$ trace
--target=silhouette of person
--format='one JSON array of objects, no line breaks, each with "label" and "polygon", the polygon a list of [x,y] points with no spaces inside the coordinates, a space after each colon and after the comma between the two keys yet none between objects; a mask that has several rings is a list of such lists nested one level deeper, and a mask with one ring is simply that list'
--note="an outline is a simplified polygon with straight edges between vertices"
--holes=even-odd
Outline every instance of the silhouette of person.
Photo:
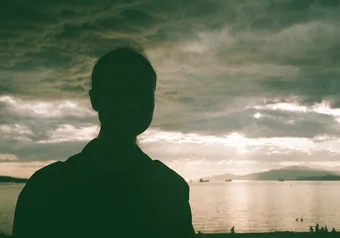
[{"label": "silhouette of person", "polygon": [[315,232],[319,232],[319,224],[317,223],[315,227]]},{"label": "silhouette of person", "polygon": [[74,155],[66,160],[53,163],[39,170],[33,174],[20,194],[16,206],[13,230],[13,237],[18,238],[90,237],[194,237],[195,233],[192,224],[192,218],[189,200],[189,187],[183,178],[158,160],[153,160],[140,149],[136,142],[136,137],[145,131],[150,125],[153,117],[157,76],[151,64],[144,54],[127,47],[119,47],[105,54],[97,61],[93,69],[91,87],[89,94],[93,109],[97,112],[101,123],[101,127],[98,137],[89,142],[80,153]]},{"label": "silhouette of person", "polygon": [[310,232],[314,232],[314,230],[312,226],[310,226],[310,230],[309,228]]},{"label": "silhouette of person", "polygon": [[328,228],[329,227],[325,226],[325,232],[328,232]]}]

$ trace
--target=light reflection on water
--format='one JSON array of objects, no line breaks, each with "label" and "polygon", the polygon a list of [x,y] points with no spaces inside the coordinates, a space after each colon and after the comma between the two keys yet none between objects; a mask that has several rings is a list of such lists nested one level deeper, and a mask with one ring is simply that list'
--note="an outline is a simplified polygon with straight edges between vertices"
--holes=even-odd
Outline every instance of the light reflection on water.
[{"label": "light reflection on water", "polygon": [[[287,181],[283,182],[273,181],[233,181],[227,182],[190,183],[190,200],[193,217],[193,223],[196,231],[209,232],[230,232],[231,227],[235,225],[235,232],[240,232],[293,231],[308,231],[310,225],[314,225],[318,223],[322,226],[327,225],[330,231],[333,227],[340,231],[340,182],[331,182]],[[0,230],[10,234],[12,225],[15,205],[17,198],[24,184],[10,184],[0,183]],[[303,217],[303,223],[299,220]],[[299,218],[298,223],[295,218]]]},{"label": "light reflection on water", "polygon": [[[287,181],[283,182],[273,181],[234,181],[228,182],[190,183],[191,193],[191,202],[193,217],[193,221],[196,231],[211,232],[230,232],[231,227],[235,226],[235,232],[242,232],[291,231],[309,231],[309,226],[313,226],[317,223],[323,226],[327,225],[329,230],[331,227],[340,228],[340,202],[339,198],[340,192],[340,182],[302,181]],[[300,219],[296,223],[296,218]],[[303,217],[303,222],[299,221]]]}]

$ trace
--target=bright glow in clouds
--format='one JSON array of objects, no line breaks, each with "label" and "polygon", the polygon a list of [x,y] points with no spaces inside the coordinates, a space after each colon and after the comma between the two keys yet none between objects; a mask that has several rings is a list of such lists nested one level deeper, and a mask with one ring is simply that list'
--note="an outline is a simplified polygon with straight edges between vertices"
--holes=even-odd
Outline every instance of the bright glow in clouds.
[{"label": "bright glow in clouds", "polygon": [[[323,153],[325,162],[332,163],[337,163],[336,158],[332,157],[340,153],[340,140],[335,139],[325,141],[315,138],[319,140],[313,140],[306,138],[249,138],[237,133],[233,133],[223,136],[209,136],[194,134],[186,134],[178,132],[167,132],[153,129],[149,129],[139,137],[139,142],[143,150],[154,159],[161,160],[177,172],[187,179],[193,179],[203,176],[209,176],[213,174],[229,173],[242,174],[270,169],[276,166],[283,166],[285,162],[289,163],[300,161],[305,164],[320,159],[320,153]],[[92,126],[77,128],[71,125],[64,124],[60,126],[48,140],[37,142],[40,143],[50,143],[84,141],[88,141],[95,137],[98,126]],[[4,171],[3,166],[7,166],[6,174],[11,175],[22,173],[28,175],[45,162],[38,164],[14,162],[2,162],[0,172]],[[12,159],[16,158],[8,155],[4,156]]]},{"label": "bright glow in clouds", "polygon": [[257,113],[254,114],[254,117],[257,119],[262,117],[262,114],[261,114],[257,112]]},{"label": "bright glow in clouds", "polygon": [[73,127],[75,126],[64,124],[58,127],[53,133],[48,140],[41,140],[36,142],[39,143],[54,143],[65,142],[70,141],[68,142],[81,141],[87,141],[92,139],[97,136],[98,133],[96,133],[100,127],[96,126],[90,126],[78,128]]},{"label": "bright glow in clouds", "polygon": [[0,102],[4,103],[6,106],[18,114],[22,115],[29,116],[48,118],[55,117],[59,118],[67,116],[88,117],[96,116],[96,112],[89,108],[85,106],[80,104],[79,102],[63,100],[63,101],[44,102],[38,101],[27,101],[16,98],[9,96],[0,96]]},{"label": "bright glow in clouds", "polygon": [[276,104],[269,104],[265,106],[265,108],[269,108],[275,110],[293,111],[298,112],[307,112],[307,108],[306,106],[302,106],[290,103],[278,103]]},{"label": "bright glow in clouds", "polygon": [[[313,138],[294,137],[250,138],[236,132],[224,135],[207,135],[196,133],[186,133],[150,128],[138,138],[142,149],[154,159],[159,159],[174,169],[186,178],[194,178],[227,172],[241,174],[253,172],[293,163],[328,163],[327,165],[335,165],[340,156],[340,139],[326,135],[320,135]],[[28,142],[49,146],[64,142],[71,143],[86,142],[96,137],[99,131],[99,125],[84,121],[78,125],[66,120],[51,128],[43,139],[37,139],[32,128],[19,121],[0,125],[1,138],[7,140],[14,139],[24,144]],[[5,106],[5,110],[29,117],[34,120],[43,119],[48,124],[49,120],[53,123],[57,119],[70,116],[75,118],[75,122],[79,122],[78,118],[87,118],[97,115],[93,111],[80,103],[69,101],[47,102],[38,102],[26,101],[7,96],[0,96],[0,102]],[[310,107],[289,103],[278,103],[255,107],[258,111],[251,110],[254,118],[259,120],[266,115],[259,109],[288,111],[299,113],[305,113],[309,112],[330,115],[340,119],[340,109],[331,109],[329,103],[323,102]],[[25,159],[23,153],[18,156],[12,152],[0,153],[1,168],[0,174],[15,175],[20,173],[27,175],[45,165],[45,162],[29,163],[20,161]]]},{"label": "bright glow in clouds", "polygon": [[314,143],[314,142],[307,138],[287,138],[283,137],[271,138],[248,138],[241,135],[237,133],[232,133],[223,137],[213,136],[207,136],[195,134],[185,134],[178,132],[166,132],[154,130],[151,129],[146,132],[140,136],[140,142],[144,144],[145,143],[150,143],[154,142],[163,141],[169,142],[175,144],[188,144],[211,145],[217,145],[243,150],[248,147],[252,147],[252,149],[256,149],[253,147],[275,146],[279,147],[283,149],[287,149],[300,151],[308,153],[310,149],[319,149],[319,146]]},{"label": "bright glow in clouds", "polygon": [[320,103],[317,103],[310,107],[300,105],[292,103],[281,103],[269,104],[262,106],[256,106],[253,108],[260,109],[267,109],[278,110],[296,112],[301,112],[305,113],[310,112],[317,112],[315,113],[330,115],[336,117],[340,117],[340,109],[336,108],[332,108],[330,107],[330,103],[325,100]]},{"label": "bright glow in clouds", "polygon": [[[257,150],[264,148],[275,148],[270,150],[270,153],[282,153],[282,151],[297,151],[309,154],[313,151],[327,151],[336,153],[340,153],[340,140],[334,139],[333,140],[321,141],[318,136],[315,141],[308,138],[279,137],[273,138],[248,138],[237,133],[232,133],[225,136],[211,136],[195,134],[186,134],[178,132],[166,132],[153,129],[149,129],[139,137],[139,141],[142,146],[150,147],[151,150],[156,151],[157,144],[171,145],[176,147],[179,153],[182,151],[185,153],[187,147],[189,146],[193,148],[198,147],[204,148],[204,150],[216,150],[217,147],[221,149],[225,148],[234,149],[238,155],[239,154],[253,153]],[[69,142],[80,141],[88,141],[95,137],[98,133],[99,127],[91,125],[90,126],[77,128],[71,125],[64,124],[55,130],[48,140],[42,140],[37,143],[55,143],[69,141]],[[197,153],[192,152],[191,157]]]},{"label": "bright glow in clouds", "polygon": [[228,135],[220,137],[216,136],[206,136],[195,134],[188,134],[167,132],[156,130],[149,130],[139,137],[139,139],[142,149],[152,157],[163,161],[186,178],[197,178],[200,176],[208,176],[212,174],[230,173],[241,174],[266,170],[286,166],[280,162],[294,163],[300,160],[299,164],[307,165],[311,161],[316,162],[315,160],[321,161],[319,166],[323,166],[323,161],[320,160],[320,155],[323,155],[324,162],[335,163],[340,152],[340,140],[335,139],[326,141],[318,141],[307,138],[290,138],[286,137],[268,138],[248,138],[237,133],[232,133]]}]

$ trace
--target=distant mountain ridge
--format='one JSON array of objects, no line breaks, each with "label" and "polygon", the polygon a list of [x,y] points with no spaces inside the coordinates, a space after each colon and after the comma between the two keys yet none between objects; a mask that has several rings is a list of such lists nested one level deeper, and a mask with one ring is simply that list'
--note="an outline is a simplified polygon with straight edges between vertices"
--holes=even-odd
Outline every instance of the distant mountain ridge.
[{"label": "distant mountain ridge", "polygon": [[301,166],[291,166],[285,168],[272,170],[261,172],[242,175],[225,174],[207,177],[203,179],[214,180],[225,180],[229,179],[236,180],[298,180],[301,178],[322,177],[323,176],[340,176],[340,172],[323,170]]},{"label": "distant mountain ridge", "polygon": [[8,182],[21,183],[25,183],[29,180],[28,179],[20,178],[16,178],[8,176],[0,176],[0,182]]},{"label": "distant mountain ridge", "polygon": [[302,177],[297,179],[297,180],[304,181],[340,181],[340,176],[334,175],[327,175],[325,176],[308,177]]}]

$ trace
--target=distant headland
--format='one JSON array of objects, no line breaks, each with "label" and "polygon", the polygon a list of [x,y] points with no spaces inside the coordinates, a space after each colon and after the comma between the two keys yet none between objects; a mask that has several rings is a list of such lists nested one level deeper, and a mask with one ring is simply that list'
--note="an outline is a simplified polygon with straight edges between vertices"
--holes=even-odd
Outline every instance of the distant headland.
[{"label": "distant headland", "polygon": [[0,183],[25,183],[29,180],[28,179],[22,178],[18,178],[7,176],[0,176]]},{"label": "distant headland", "polygon": [[255,173],[243,175],[225,174],[218,175],[202,178],[202,180],[217,181],[223,181],[246,180],[262,180],[283,181],[287,181],[285,180],[294,181],[340,181],[340,171],[331,171],[301,166],[292,166],[283,168]]}]

